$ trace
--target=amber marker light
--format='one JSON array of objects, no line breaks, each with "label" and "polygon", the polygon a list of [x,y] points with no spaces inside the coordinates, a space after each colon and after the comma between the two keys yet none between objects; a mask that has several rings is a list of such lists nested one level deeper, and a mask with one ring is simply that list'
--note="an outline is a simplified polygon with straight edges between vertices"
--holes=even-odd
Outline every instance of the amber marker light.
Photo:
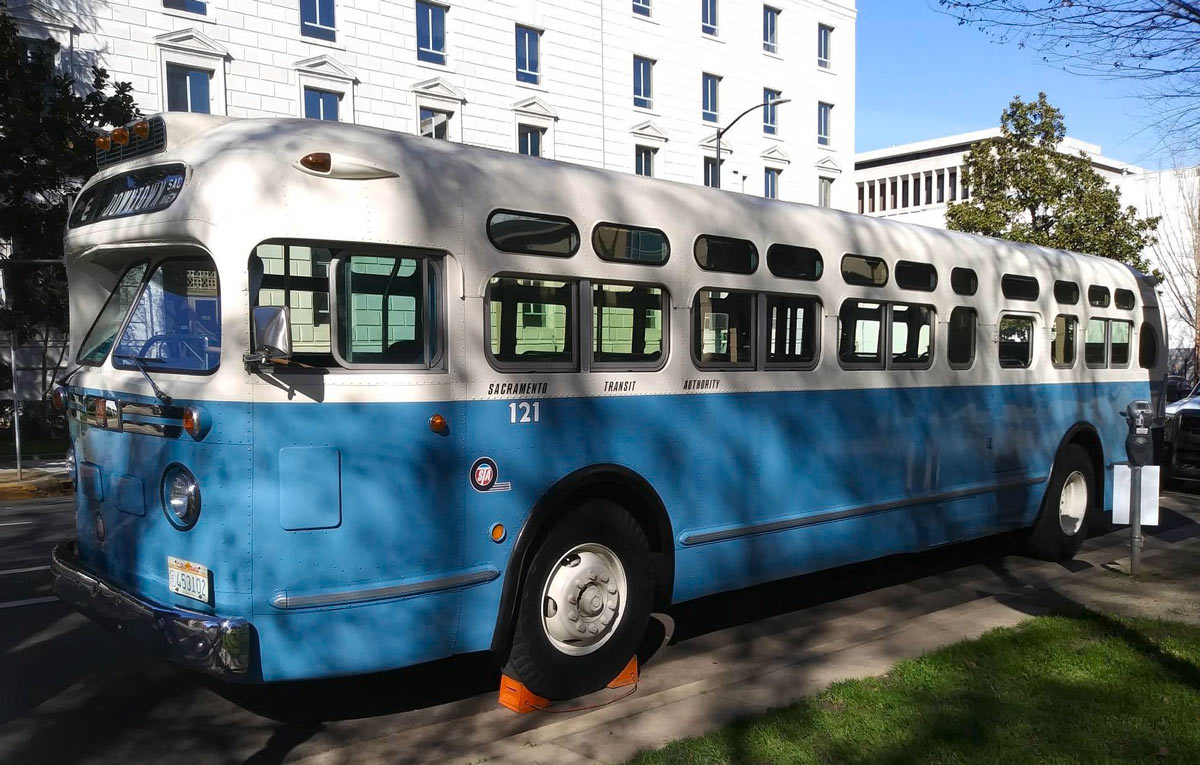
[{"label": "amber marker light", "polygon": [[183,415],[183,427],[186,432],[194,438],[197,436],[199,430],[198,417],[198,413],[196,409],[192,407],[185,407]]},{"label": "amber marker light", "polygon": [[429,423],[429,427],[431,431],[440,435],[445,435],[448,431],[448,424],[445,418],[440,414],[435,414],[430,417]]},{"label": "amber marker light", "polygon": [[56,387],[52,394],[52,404],[54,408],[59,411],[63,411],[65,408],[65,395],[62,387]]},{"label": "amber marker light", "polygon": [[148,121],[140,121],[131,126],[131,130],[134,136],[140,139],[144,139],[148,137],[150,133],[150,125]]},{"label": "amber marker light", "polygon": [[502,524],[498,523],[493,525],[490,531],[490,537],[494,543],[502,543],[506,537],[506,529]]},{"label": "amber marker light", "polygon": [[106,135],[96,137],[95,142],[96,148],[103,151],[108,151],[111,147],[111,138]]},{"label": "amber marker light", "polygon": [[111,133],[111,138],[113,143],[118,146],[124,146],[128,144],[130,136],[129,129],[122,127],[114,129]]},{"label": "amber marker light", "polygon": [[325,173],[330,172],[331,166],[331,154],[323,152],[314,152],[306,155],[300,159],[300,165],[305,168],[314,172]]}]

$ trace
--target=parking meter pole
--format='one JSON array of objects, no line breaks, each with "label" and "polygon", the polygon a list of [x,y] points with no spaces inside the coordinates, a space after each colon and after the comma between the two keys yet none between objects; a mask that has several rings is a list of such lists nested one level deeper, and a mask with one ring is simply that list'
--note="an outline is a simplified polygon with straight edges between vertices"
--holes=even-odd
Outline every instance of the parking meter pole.
[{"label": "parking meter pole", "polygon": [[10,333],[10,350],[13,404],[12,409],[15,443],[15,450],[18,481],[23,480],[21,445],[19,406],[16,365],[17,335],[15,331]]},{"label": "parking meter pole", "polygon": [[1151,408],[1148,401],[1132,401],[1122,413],[1127,420],[1128,432],[1125,444],[1130,475],[1130,494],[1129,503],[1131,539],[1130,574],[1135,575],[1139,567],[1143,540],[1141,529],[1141,510],[1140,506],[1142,475],[1142,466],[1150,463],[1153,458],[1150,434]]},{"label": "parking meter pole", "polygon": [[1130,504],[1131,542],[1130,575],[1135,576],[1140,566],[1141,551],[1143,542],[1141,528],[1141,510],[1140,505],[1142,470],[1140,466],[1131,466],[1131,491]]}]

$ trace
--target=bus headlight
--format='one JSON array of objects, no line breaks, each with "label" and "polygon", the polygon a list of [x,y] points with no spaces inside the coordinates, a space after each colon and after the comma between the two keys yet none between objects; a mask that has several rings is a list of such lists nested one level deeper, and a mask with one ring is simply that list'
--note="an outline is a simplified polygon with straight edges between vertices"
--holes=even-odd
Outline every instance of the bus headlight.
[{"label": "bus headlight", "polygon": [[179,530],[187,530],[193,527],[197,521],[201,510],[201,496],[197,481],[190,471],[180,464],[172,464],[164,471],[161,489],[162,504],[169,521]]}]

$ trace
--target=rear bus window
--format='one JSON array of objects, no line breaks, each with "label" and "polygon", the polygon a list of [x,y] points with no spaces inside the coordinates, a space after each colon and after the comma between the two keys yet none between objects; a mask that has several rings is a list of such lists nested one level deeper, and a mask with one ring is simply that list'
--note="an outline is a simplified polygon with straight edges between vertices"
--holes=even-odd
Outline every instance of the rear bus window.
[{"label": "rear bus window", "polygon": [[1032,317],[1012,315],[1001,316],[998,329],[998,357],[1000,366],[1006,368],[1027,368],[1031,365],[1034,328],[1034,321]]},{"label": "rear bus window", "polygon": [[848,300],[843,303],[839,313],[839,360],[842,365],[848,367],[882,367],[882,338],[884,305],[879,302],[855,300]]},{"label": "rear bus window", "polygon": [[1058,315],[1050,329],[1051,347],[1051,359],[1054,366],[1061,368],[1069,368],[1074,366],[1077,351],[1076,347],[1077,321],[1076,317],[1068,315]]},{"label": "rear bus window", "polygon": [[665,233],[657,229],[643,228],[606,223],[600,223],[594,227],[592,239],[593,247],[599,257],[607,261],[657,265],[666,263],[670,255],[670,245]]},{"label": "rear bus window", "polygon": [[841,267],[843,278],[847,284],[859,286],[870,286],[881,287],[886,285],[888,280],[888,266],[882,259],[872,257],[848,254],[843,257]]},{"label": "rear bus window", "polygon": [[753,348],[754,309],[755,293],[735,292],[713,289],[699,290],[695,299],[693,335],[693,353],[698,364],[715,367],[738,368],[753,368],[755,364]]},{"label": "rear bus window", "polygon": [[1040,285],[1035,278],[1027,276],[1011,274],[1002,275],[1001,287],[1003,295],[1009,299],[1016,300],[1033,301],[1037,300],[1040,294]]},{"label": "rear bus window", "polygon": [[929,292],[934,291],[938,282],[938,277],[936,269],[933,265],[908,261],[898,261],[895,265],[895,277],[897,285],[901,288]]},{"label": "rear bus window", "polygon": [[977,313],[973,308],[965,307],[955,307],[951,313],[949,322],[947,338],[947,357],[949,365],[956,369],[965,369],[972,365],[975,353]]},{"label": "rear bus window", "polygon": [[497,210],[490,215],[487,222],[487,235],[492,244],[500,251],[513,253],[559,257],[573,256],[579,246],[580,238],[579,231],[573,222],[565,217],[501,210]]},{"label": "rear bus window", "polygon": [[711,235],[702,235],[696,238],[694,249],[694,257],[699,266],[706,271],[715,271],[742,274],[751,274],[756,270],[758,263],[758,255],[755,245],[747,240]]},{"label": "rear bus window", "polygon": [[927,306],[917,305],[895,304],[890,306],[891,320],[891,368],[926,368],[931,365],[932,353],[933,309]]},{"label": "rear bus window", "polygon": [[1109,322],[1110,346],[1110,366],[1115,367],[1127,367],[1130,362],[1131,354],[1132,332],[1133,323],[1128,321],[1113,320]]},{"label": "rear bus window", "polygon": [[666,292],[660,287],[608,284],[593,284],[593,360],[596,365],[611,365],[621,368],[658,368],[664,358],[664,325],[666,313]]},{"label": "rear bus window", "polygon": [[1102,319],[1092,319],[1088,321],[1085,336],[1085,362],[1087,366],[1095,368],[1104,367],[1106,363],[1106,343],[1107,321]]},{"label": "rear bus window", "polygon": [[493,277],[489,283],[486,299],[487,306],[489,354],[494,363],[505,366],[554,369],[575,368],[575,348],[574,283],[515,277]]},{"label": "rear bus window", "polygon": [[434,273],[428,258],[352,253],[337,259],[336,357],[345,366],[405,366],[430,369],[439,358],[438,309]]},{"label": "rear bus window", "polygon": [[767,254],[767,261],[770,272],[778,277],[810,281],[818,281],[823,273],[823,260],[821,255],[816,249],[805,247],[782,244],[772,244],[769,248]]},{"label": "rear bus window", "polygon": [[785,368],[797,369],[810,368],[816,364],[818,348],[818,329],[820,325],[820,303],[816,298],[790,295],[768,294],[766,298],[767,324],[769,339],[766,364],[768,368],[780,369]]}]

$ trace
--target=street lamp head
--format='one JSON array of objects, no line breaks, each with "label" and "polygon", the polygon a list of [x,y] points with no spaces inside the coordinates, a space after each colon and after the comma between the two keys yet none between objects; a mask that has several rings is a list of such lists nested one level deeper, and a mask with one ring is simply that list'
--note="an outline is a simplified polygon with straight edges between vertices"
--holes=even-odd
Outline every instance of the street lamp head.
[{"label": "street lamp head", "polygon": [[783,98],[779,99],[775,99],[770,101],[764,102],[771,105],[779,105],[788,103],[792,101],[792,98]]}]

